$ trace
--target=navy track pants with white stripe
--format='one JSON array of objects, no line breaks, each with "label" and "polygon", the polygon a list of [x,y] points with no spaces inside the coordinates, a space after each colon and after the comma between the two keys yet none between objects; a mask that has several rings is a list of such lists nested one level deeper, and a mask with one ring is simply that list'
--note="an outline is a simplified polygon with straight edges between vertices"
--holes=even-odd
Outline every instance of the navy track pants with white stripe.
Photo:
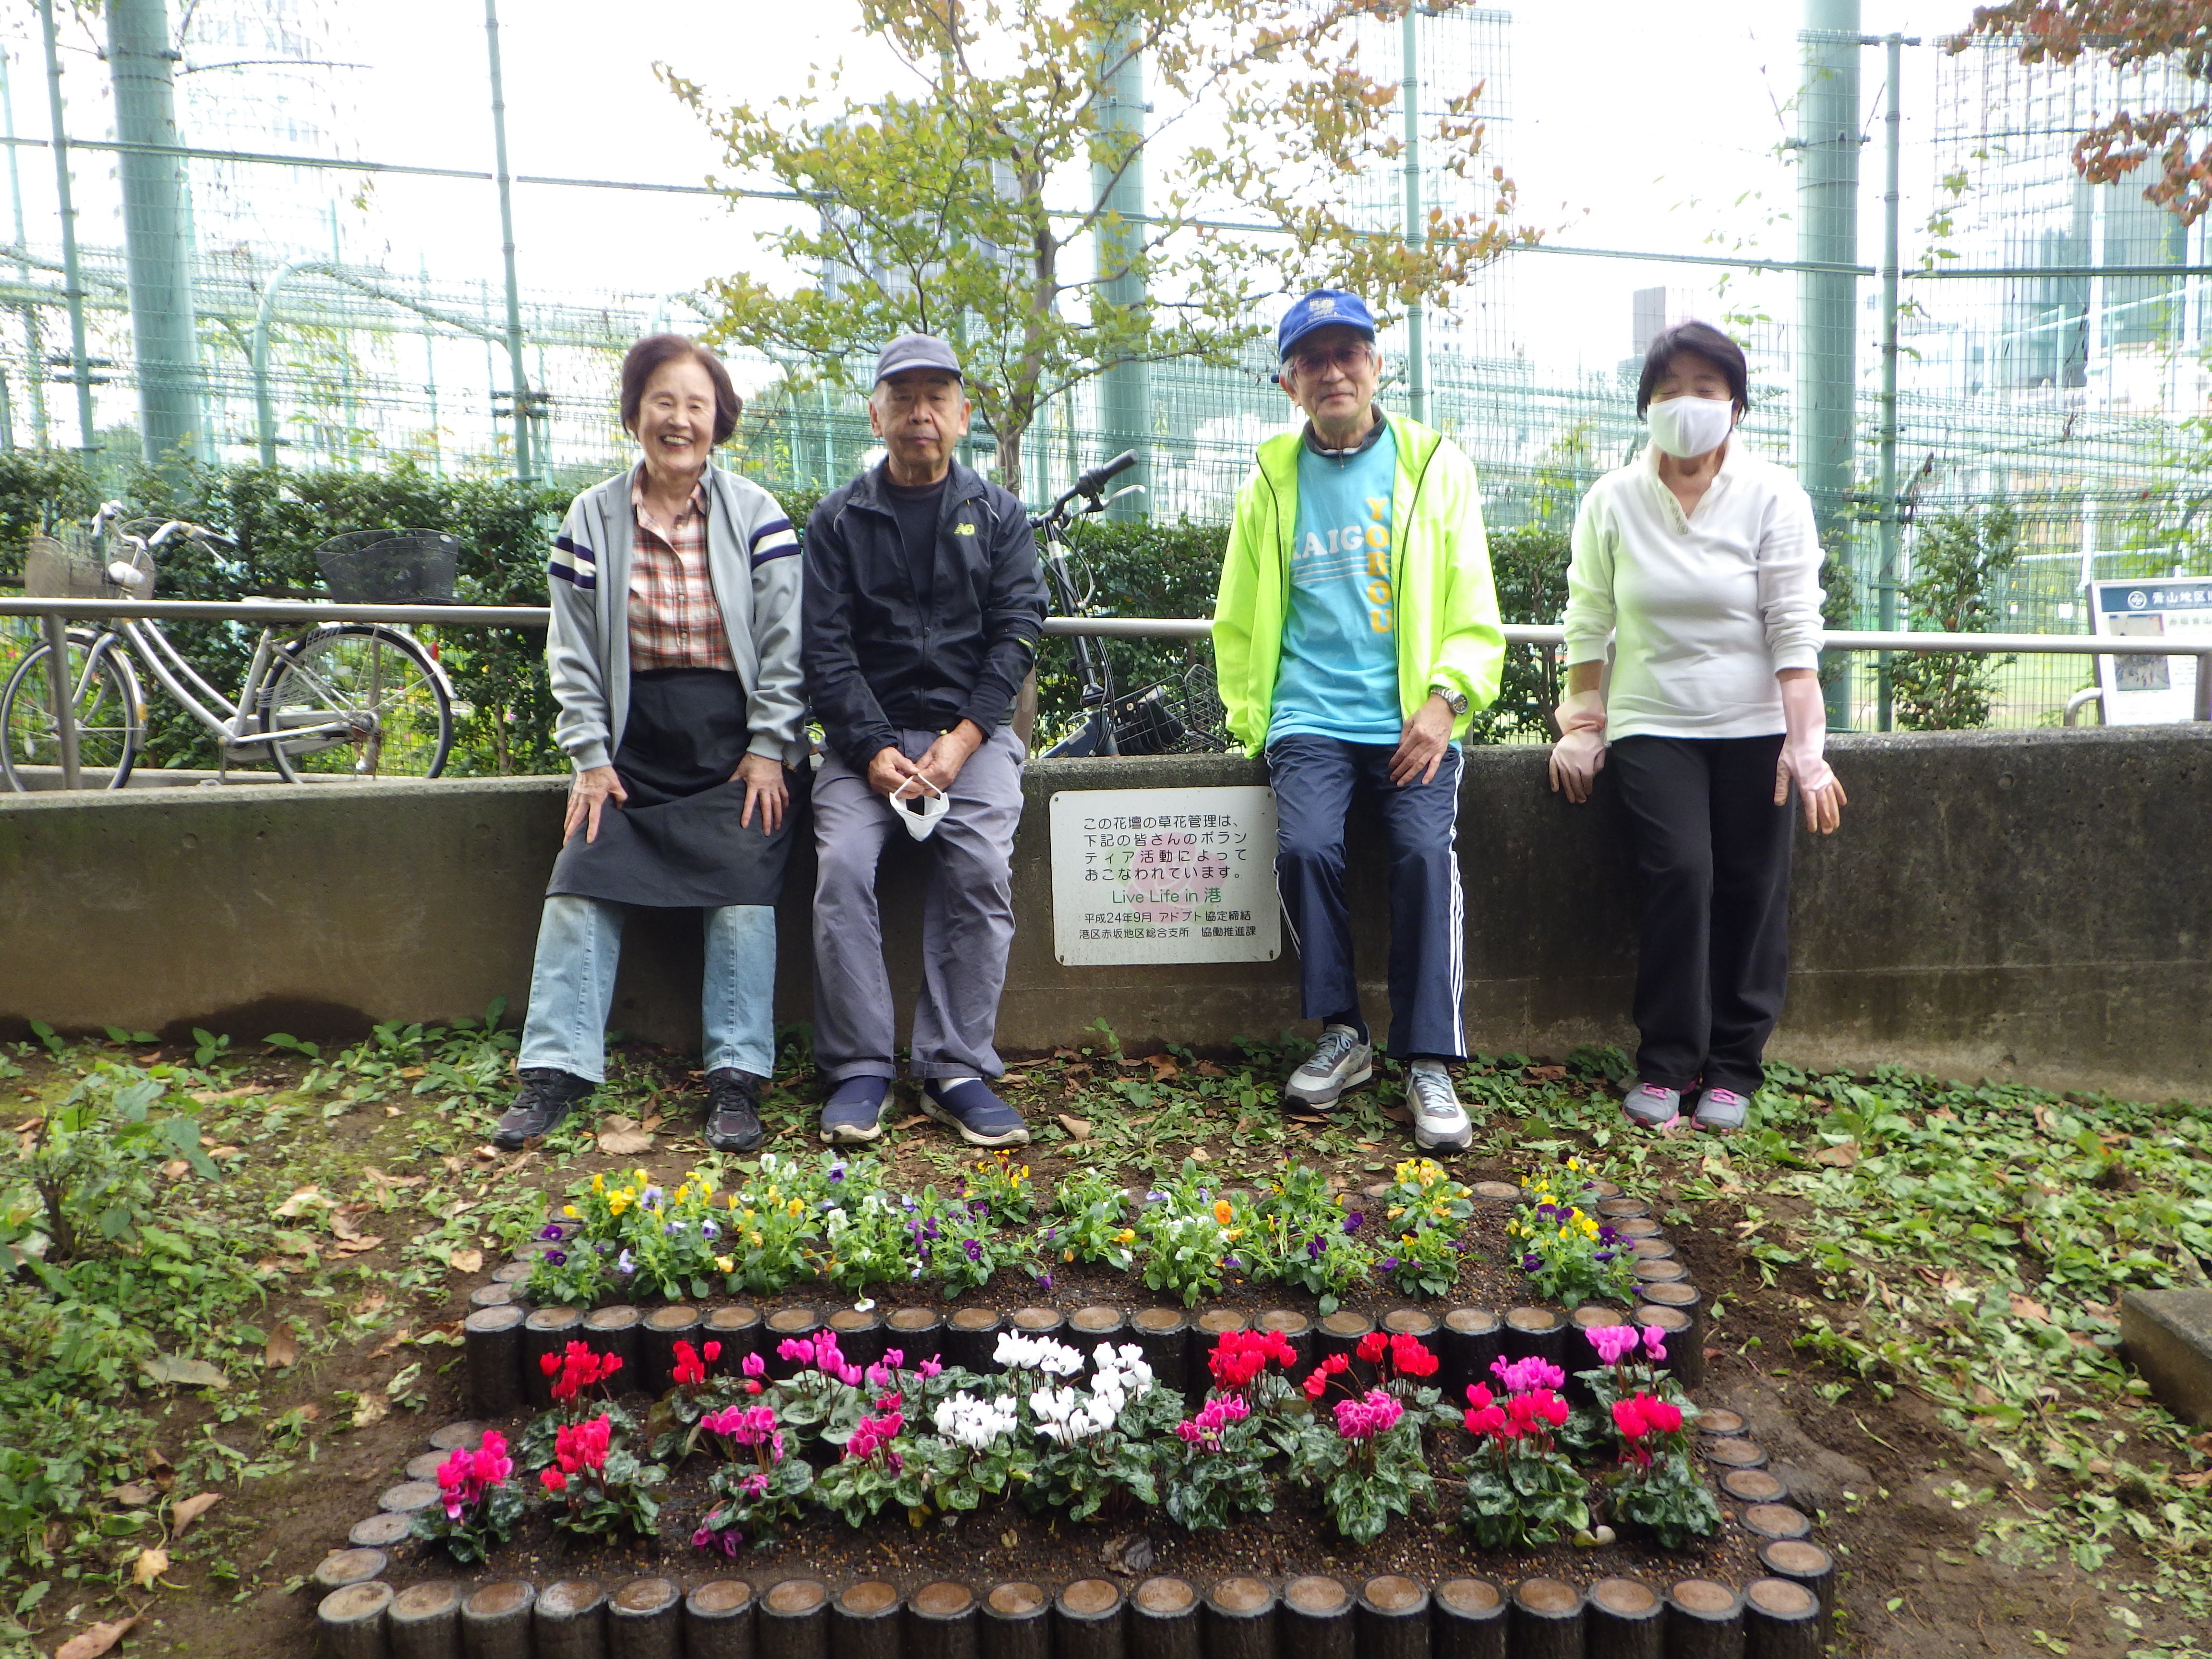
[{"label": "navy track pants with white stripe", "polygon": [[1346,884],[1346,823],[1355,798],[1367,794],[1378,806],[1387,847],[1391,933],[1388,973],[1392,1015],[1388,1047],[1395,1056],[1465,1057],[1461,1006],[1463,985],[1464,908],[1455,844],[1462,752],[1451,745],[1430,783],[1395,787],[1388,775],[1394,745],[1359,744],[1315,735],[1290,734],[1272,741],[1266,752],[1277,810],[1279,848],[1275,868],[1284,911],[1299,954],[1303,1017],[1316,1019],[1358,1010],[1359,1000]]}]

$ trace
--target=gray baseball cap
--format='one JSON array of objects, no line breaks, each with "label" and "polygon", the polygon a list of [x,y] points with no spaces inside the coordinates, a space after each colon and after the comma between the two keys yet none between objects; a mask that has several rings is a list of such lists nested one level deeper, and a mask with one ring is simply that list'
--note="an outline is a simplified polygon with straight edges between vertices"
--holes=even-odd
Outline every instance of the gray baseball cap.
[{"label": "gray baseball cap", "polygon": [[963,379],[960,364],[950,344],[942,339],[922,333],[906,333],[891,341],[878,353],[874,380],[876,383],[901,372],[921,368],[950,373],[957,379]]}]

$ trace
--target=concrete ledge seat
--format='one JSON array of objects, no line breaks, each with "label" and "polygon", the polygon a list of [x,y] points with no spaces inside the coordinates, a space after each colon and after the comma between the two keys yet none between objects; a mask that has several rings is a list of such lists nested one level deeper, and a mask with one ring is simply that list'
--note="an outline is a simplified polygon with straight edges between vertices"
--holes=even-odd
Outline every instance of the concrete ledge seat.
[{"label": "concrete ledge seat", "polygon": [[2212,1425],[2212,1290],[2148,1291],[2130,1289],[2121,1297],[2120,1322],[2124,1355],[2149,1384],[2154,1396],[2174,1415],[2201,1425]]},{"label": "concrete ledge seat", "polygon": [[[1876,1063],[2153,1097],[2212,1098],[2212,1052],[2200,1041],[2212,964],[2212,727],[2176,726],[1835,738],[1830,754],[1852,798],[1839,835],[1796,837],[1790,997],[1771,1054],[1808,1065]],[[556,849],[565,779],[526,778],[0,796],[0,1030],[40,1018],[58,1028],[343,1034],[377,1020],[438,1022],[479,1015],[495,996],[521,1012],[544,880]],[[1458,848],[1466,894],[1466,1023],[1471,1048],[1563,1054],[1587,1042],[1632,1046],[1635,896],[1607,774],[1590,805],[1572,808],[1547,789],[1542,747],[1470,750],[1463,777]],[[1009,1055],[1079,1041],[1097,1018],[1140,1051],[1170,1040],[1209,1048],[1297,1025],[1295,956],[1267,963],[1066,968],[1054,953],[1048,801],[1056,790],[1258,783],[1265,769],[1238,756],[1032,763],[1014,875],[1018,926],[998,1036]],[[613,1023],[631,1035],[682,1046],[697,1042],[699,928],[690,912],[633,914]],[[1378,826],[1356,816],[1346,862],[1369,1020],[1386,1027],[1387,882]],[[910,1000],[927,850],[895,836],[879,880],[895,986]],[[778,1018],[810,1018],[811,849],[801,842],[781,910]]]}]

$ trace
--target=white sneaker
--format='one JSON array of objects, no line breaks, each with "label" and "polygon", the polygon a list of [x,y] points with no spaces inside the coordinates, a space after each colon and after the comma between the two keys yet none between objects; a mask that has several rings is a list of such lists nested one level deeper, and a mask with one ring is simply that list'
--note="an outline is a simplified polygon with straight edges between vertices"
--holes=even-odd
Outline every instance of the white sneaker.
[{"label": "white sneaker", "polygon": [[1345,1091],[1367,1083],[1372,1077],[1372,1043],[1362,1041],[1354,1028],[1341,1024],[1326,1025],[1312,1056],[1294,1072],[1284,1090],[1287,1102],[1323,1112],[1334,1105]]},{"label": "white sneaker", "polygon": [[1472,1125],[1455,1093],[1449,1074],[1441,1061],[1424,1060],[1413,1062],[1408,1077],[1408,1100],[1413,1115],[1415,1145],[1422,1150],[1463,1151],[1472,1145]]}]

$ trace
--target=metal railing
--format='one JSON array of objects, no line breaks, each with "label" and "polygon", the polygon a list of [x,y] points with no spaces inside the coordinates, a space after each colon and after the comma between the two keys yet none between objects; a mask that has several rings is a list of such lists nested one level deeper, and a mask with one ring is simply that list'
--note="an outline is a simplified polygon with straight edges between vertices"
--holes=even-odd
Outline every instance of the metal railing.
[{"label": "metal railing", "polygon": [[[0,617],[40,617],[51,635],[69,622],[123,618],[257,623],[364,622],[446,627],[544,628],[550,620],[548,607],[451,605],[386,605],[284,600],[203,601],[116,599],[68,599],[0,595]],[[1834,629],[1823,635],[1823,651],[1855,653],[2191,657],[2197,660],[2192,719],[2212,722],[2212,638],[2202,641],[2136,636],[1883,632]],[[1048,617],[1043,626],[1046,635],[1195,641],[1210,636],[1211,623],[1202,619]],[[1557,626],[1507,625],[1501,629],[1508,644],[1555,647],[1564,643],[1565,629]],[[74,753],[76,732],[70,697],[56,690],[59,745],[65,757]]]}]

